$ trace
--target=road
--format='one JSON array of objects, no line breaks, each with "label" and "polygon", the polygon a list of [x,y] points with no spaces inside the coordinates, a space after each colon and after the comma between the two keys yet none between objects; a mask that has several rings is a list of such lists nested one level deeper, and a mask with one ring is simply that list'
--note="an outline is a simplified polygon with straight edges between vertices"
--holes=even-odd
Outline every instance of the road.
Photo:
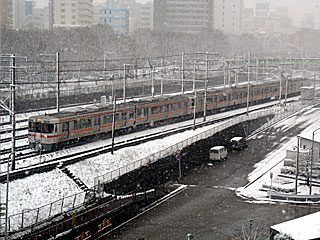
[{"label": "road", "polygon": [[180,183],[188,185],[188,188],[162,204],[137,218],[115,231],[105,239],[130,240],[136,240],[140,238],[150,240],[179,240],[186,239],[187,233],[191,233],[198,239],[205,240],[209,240],[241,239],[243,226],[249,233],[249,219],[253,220],[252,232],[258,227],[258,234],[263,234],[262,239],[268,239],[269,231],[270,226],[285,221],[318,211],[320,207],[285,204],[255,203],[246,201],[236,196],[235,189],[243,186],[248,182],[247,178],[249,173],[254,169],[254,164],[262,160],[270,152],[276,149],[287,137],[296,135],[300,133],[301,122],[291,121],[294,123],[283,132],[281,126],[269,129],[258,138],[248,141],[249,148],[239,153],[231,153],[227,161],[210,164],[203,164],[200,168],[196,169],[188,176],[182,179]]}]

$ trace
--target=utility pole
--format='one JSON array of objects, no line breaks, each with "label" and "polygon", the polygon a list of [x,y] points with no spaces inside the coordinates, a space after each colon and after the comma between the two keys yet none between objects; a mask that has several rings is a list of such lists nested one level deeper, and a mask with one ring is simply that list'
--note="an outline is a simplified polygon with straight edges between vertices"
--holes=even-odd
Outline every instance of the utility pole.
[{"label": "utility pole", "polygon": [[287,101],[288,91],[288,78],[286,75],[285,77],[286,82],[285,80],[286,87],[285,96],[285,104],[284,104],[286,108]]},{"label": "utility pole", "polygon": [[247,87],[247,117],[249,114],[249,107],[250,91],[250,75],[249,66],[249,62],[247,65],[247,70],[248,74],[247,78],[248,76],[247,82],[248,80]]},{"label": "utility pole", "polygon": [[193,92],[195,92],[196,84],[195,86],[196,82],[196,60],[194,60],[193,66],[194,64],[193,69],[193,73],[194,71],[193,78]]},{"label": "utility pole", "polygon": [[183,96],[184,93],[184,53],[182,53],[181,60],[181,92]]},{"label": "utility pole", "polygon": [[14,54],[11,57],[11,71],[12,75],[11,82],[11,112],[10,112],[12,128],[12,148],[11,153],[12,171],[15,170],[15,150],[16,146],[15,142],[16,138],[15,131],[16,133],[16,114],[15,109],[16,95],[15,90],[16,92],[16,58]]},{"label": "utility pole", "polygon": [[154,67],[153,65],[152,70],[151,77],[152,81],[151,94],[153,98],[155,94],[154,79]]},{"label": "utility pole", "polygon": [[299,193],[298,192],[298,184],[299,168],[299,155],[300,139],[300,135],[297,135],[297,148],[296,163],[296,171],[295,186],[295,194]]},{"label": "utility pole", "polygon": [[59,63],[59,52],[57,52],[56,55],[56,69],[57,87],[56,92],[57,90],[56,95],[56,104],[57,104],[56,106],[58,114],[60,111],[60,71],[59,66],[60,68]]},{"label": "utility pole", "polygon": [[280,75],[280,80],[279,95],[279,105],[281,106],[282,92],[282,76],[283,72],[281,72]]},{"label": "utility pole", "polygon": [[123,98],[124,104],[126,101],[126,77],[127,79],[126,72],[126,64],[124,64],[124,79],[123,94]]},{"label": "utility pole", "polygon": [[313,194],[312,193],[312,176],[313,162],[314,158],[313,160],[314,146],[314,138],[316,131],[320,130],[320,128],[317,128],[317,129],[313,131],[312,136],[312,140],[311,155],[311,160],[310,175],[310,180],[309,191],[309,195]]},{"label": "utility pole", "polygon": [[224,76],[224,89],[226,86],[226,74],[225,63],[224,61],[223,68],[224,72],[223,70]]},{"label": "utility pole", "polygon": [[194,94],[194,99],[193,114],[193,130],[195,130],[196,126],[195,128],[196,122],[196,107],[197,109],[196,105],[197,107],[196,102],[196,97],[197,93],[195,89]]},{"label": "utility pole", "polygon": [[207,93],[208,77],[208,52],[206,52],[206,72],[205,87],[204,105],[204,113],[203,120],[205,123],[206,119],[206,116],[207,112],[206,114],[207,102]]},{"label": "utility pole", "polygon": [[116,121],[115,123],[116,107],[116,96],[115,94],[113,101],[113,114],[112,129],[112,144],[111,153],[113,156],[114,152],[114,141],[115,133],[115,129]]}]

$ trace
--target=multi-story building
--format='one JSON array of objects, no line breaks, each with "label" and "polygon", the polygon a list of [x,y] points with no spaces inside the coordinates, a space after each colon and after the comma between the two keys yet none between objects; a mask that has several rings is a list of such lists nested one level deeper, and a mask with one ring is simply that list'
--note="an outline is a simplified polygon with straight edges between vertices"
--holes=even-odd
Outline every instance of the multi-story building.
[{"label": "multi-story building", "polygon": [[25,23],[24,27],[28,29],[39,29],[43,30],[45,29],[49,29],[49,8],[47,7],[43,8],[33,8],[32,14],[29,14],[25,19]]},{"label": "multi-story building", "polygon": [[255,10],[256,16],[256,22],[257,28],[259,32],[266,32],[266,29],[270,27],[267,26],[268,22],[268,18],[270,13],[270,6],[268,1],[266,0],[257,0],[256,3],[256,12]]},{"label": "multi-story building", "polygon": [[33,12],[33,10],[35,6],[35,1],[33,0],[26,0],[25,3],[25,14],[26,18],[27,16],[32,14]]},{"label": "multi-story building", "polygon": [[23,28],[24,24],[25,16],[25,0],[13,0],[13,28],[18,29]]},{"label": "multi-story building", "polygon": [[202,31],[207,31],[212,28],[213,16],[213,0],[164,0],[160,1],[154,1],[154,29],[157,30],[175,31],[191,33],[198,33]]},{"label": "multi-story building", "polygon": [[8,12],[9,4],[9,0],[0,0],[0,28],[7,28],[9,25],[9,19]]},{"label": "multi-story building", "polygon": [[98,2],[94,1],[93,4],[93,24],[96,25],[103,24],[103,9],[107,8],[106,7],[106,5],[105,1],[103,2]]},{"label": "multi-story building", "polygon": [[131,1],[115,0],[107,0],[106,3],[106,8],[103,9],[102,16],[102,24],[106,24],[112,26],[113,30],[119,33],[128,33],[129,31],[129,7],[128,3]]},{"label": "multi-story building", "polygon": [[54,19],[53,26],[60,27],[84,26],[91,26],[93,22],[93,7],[92,0],[55,0],[51,2],[50,10],[55,12],[50,14]]},{"label": "multi-story building", "polygon": [[213,29],[220,30],[224,32],[225,33],[229,33],[240,34],[242,30],[242,16],[244,8],[244,4],[243,0],[214,0],[213,13]]},{"label": "multi-story building", "polygon": [[143,4],[138,3],[132,4],[130,5],[129,14],[129,28],[130,32],[133,32],[139,29],[147,29],[152,30],[153,28],[153,21],[154,11],[153,2],[154,1]]},{"label": "multi-story building", "polygon": [[251,33],[255,32],[256,28],[255,19],[254,9],[252,8],[246,8],[243,10],[242,21],[242,31],[247,33]]}]

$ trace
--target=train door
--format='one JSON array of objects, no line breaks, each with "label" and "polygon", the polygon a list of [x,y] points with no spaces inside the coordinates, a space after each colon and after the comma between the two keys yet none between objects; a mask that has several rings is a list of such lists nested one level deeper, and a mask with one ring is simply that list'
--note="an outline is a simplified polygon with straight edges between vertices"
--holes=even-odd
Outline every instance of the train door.
[{"label": "train door", "polygon": [[62,139],[64,140],[69,138],[69,122],[63,122],[62,127]]},{"label": "train door", "polygon": [[100,128],[100,116],[95,116],[94,123],[94,130],[95,132],[99,132]]}]

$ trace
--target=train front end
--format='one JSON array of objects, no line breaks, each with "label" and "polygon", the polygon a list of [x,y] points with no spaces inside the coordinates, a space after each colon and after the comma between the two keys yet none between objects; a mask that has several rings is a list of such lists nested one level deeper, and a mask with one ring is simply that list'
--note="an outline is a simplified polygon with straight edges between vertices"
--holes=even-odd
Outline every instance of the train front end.
[{"label": "train front end", "polygon": [[34,150],[40,151],[44,151],[46,152],[54,150],[57,143],[57,137],[59,136],[57,127],[58,119],[54,118],[49,115],[42,115],[40,116],[33,116],[28,119],[28,139],[30,148]]}]

